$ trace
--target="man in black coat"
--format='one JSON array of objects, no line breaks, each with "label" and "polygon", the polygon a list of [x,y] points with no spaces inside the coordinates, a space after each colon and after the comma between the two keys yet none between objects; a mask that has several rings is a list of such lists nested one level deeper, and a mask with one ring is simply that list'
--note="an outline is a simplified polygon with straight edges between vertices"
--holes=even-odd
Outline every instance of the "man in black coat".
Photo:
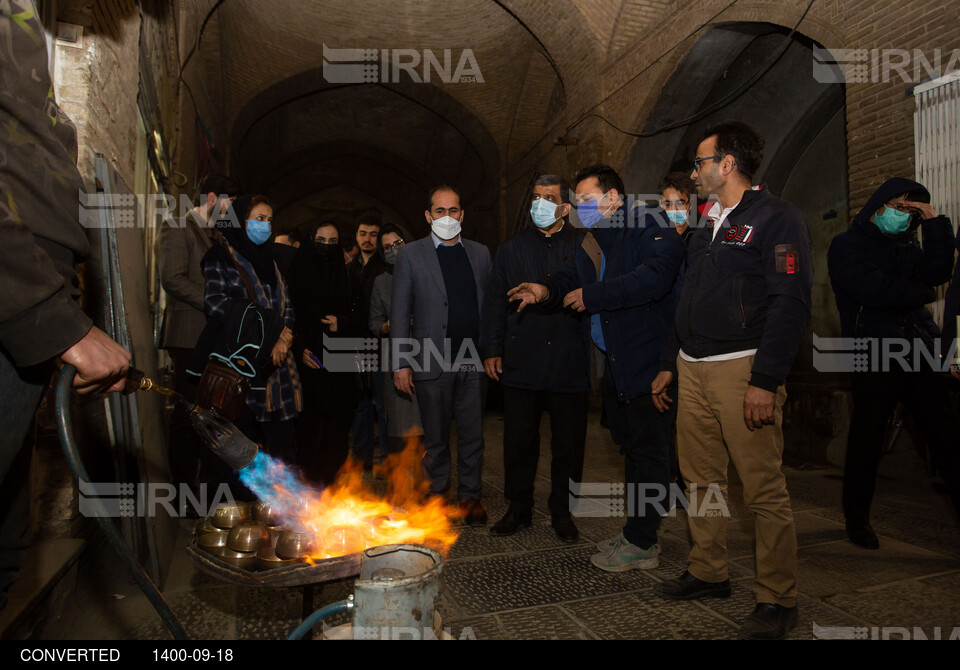
[{"label": "man in black coat", "polygon": [[[930,194],[923,185],[905,178],[890,178],[873,194],[854,219],[851,229],[836,236],[829,249],[828,266],[840,316],[843,338],[865,339],[869,348],[862,350],[870,364],[852,374],[854,407],[849,434],[845,466],[843,500],[848,536],[856,545],[873,550],[879,547],[878,539],[868,521],[887,420],[899,400],[913,414],[960,513],[960,470],[955,438],[960,432],[960,423],[946,404],[939,373],[947,369],[935,347],[940,332],[925,305],[936,300],[936,287],[949,281],[954,262],[954,237],[950,219],[938,215],[930,203]],[[922,231],[923,247],[918,244],[915,232]]]},{"label": "man in black coat", "polygon": [[599,164],[581,169],[574,178],[578,219],[590,232],[586,243],[578,248],[574,264],[541,279],[544,283],[521,283],[508,294],[524,308],[535,305],[550,309],[562,306],[585,314],[583,334],[605,353],[601,390],[611,435],[625,457],[624,478],[628,493],[627,519],[621,534],[599,543],[590,563],[608,572],[657,568],[661,549],[657,532],[668,503],[667,488],[670,479],[669,450],[672,416],[658,413],[650,388],[659,368],[660,352],[665,345],[676,308],[676,286],[684,254],[684,245],[660,208],[635,207],[634,201],[626,196],[622,179],[610,166]]},{"label": "man in black coat", "polygon": [[514,534],[520,526],[531,526],[534,484],[540,448],[540,425],[542,412],[547,411],[551,424],[551,492],[548,501],[554,531],[561,540],[575,543],[579,534],[569,512],[568,496],[570,480],[579,482],[582,474],[587,414],[587,395],[590,389],[588,351],[583,335],[583,315],[558,305],[550,309],[538,304],[520,313],[508,302],[507,291],[531,277],[547,280],[562,267],[571,266],[585,237],[565,220],[570,210],[569,185],[557,175],[541,175],[534,184],[530,212],[533,224],[501,245],[494,260],[483,311],[480,351],[487,376],[504,384],[504,436],[505,496],[511,503],[505,516],[489,530],[492,534],[502,536]]}]

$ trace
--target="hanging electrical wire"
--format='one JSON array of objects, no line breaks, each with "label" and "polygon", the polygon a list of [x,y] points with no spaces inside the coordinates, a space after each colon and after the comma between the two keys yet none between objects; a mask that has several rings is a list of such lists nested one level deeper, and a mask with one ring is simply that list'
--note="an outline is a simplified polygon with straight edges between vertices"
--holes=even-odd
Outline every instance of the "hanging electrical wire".
[{"label": "hanging electrical wire", "polygon": [[[675,122],[663,124],[651,131],[636,133],[621,128],[601,115],[590,111],[565,129],[567,133],[586,120],[594,117],[601,120],[620,133],[637,138],[651,137],[667,131],[686,126],[708,116],[732,103],[748,90],[776,64],[790,45],[795,34],[812,7],[816,0],[810,0],[805,10],[799,19],[775,51],[740,85],[729,93],[710,105],[689,117]],[[614,93],[626,86],[625,84],[589,109],[594,109],[608,99]]]}]

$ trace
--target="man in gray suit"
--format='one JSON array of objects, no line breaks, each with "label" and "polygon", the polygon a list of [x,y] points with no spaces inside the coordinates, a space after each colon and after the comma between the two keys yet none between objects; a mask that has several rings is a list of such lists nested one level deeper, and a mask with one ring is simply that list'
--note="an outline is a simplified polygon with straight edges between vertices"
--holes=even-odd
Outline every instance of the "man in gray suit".
[{"label": "man in gray suit", "polygon": [[[190,210],[178,226],[165,221],[161,225],[155,244],[155,250],[159,266],[161,285],[167,295],[161,346],[167,350],[174,364],[174,385],[176,390],[192,401],[196,391],[197,379],[191,379],[187,372],[194,346],[206,323],[204,308],[205,281],[200,262],[212,243],[209,233],[212,229],[211,216],[225,213],[229,201],[239,195],[239,186],[229,177],[213,174],[202,179],[198,188],[197,206]],[[171,421],[169,448],[171,476],[174,483],[193,483],[198,455],[203,455],[204,451],[183,410],[177,407]]]},{"label": "man in gray suit", "polygon": [[477,347],[480,333],[480,309],[490,272],[491,260],[489,250],[481,244],[463,239],[460,234],[464,214],[458,190],[441,185],[430,192],[425,218],[432,229],[430,236],[401,247],[395,265],[391,312],[391,354],[395,386],[400,393],[417,394],[420,405],[425,444],[424,468],[432,494],[444,495],[449,488],[450,468],[449,435],[452,420],[457,422],[458,448],[459,499],[466,524],[486,525],[487,515],[480,501],[483,451],[482,418],[485,381]]}]

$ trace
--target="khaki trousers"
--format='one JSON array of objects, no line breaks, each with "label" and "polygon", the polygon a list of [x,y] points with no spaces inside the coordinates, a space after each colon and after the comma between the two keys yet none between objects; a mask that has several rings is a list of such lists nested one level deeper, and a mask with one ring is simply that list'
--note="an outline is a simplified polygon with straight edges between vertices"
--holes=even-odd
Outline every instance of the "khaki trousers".
[{"label": "khaki trousers", "polygon": [[[692,488],[696,485],[698,504],[703,504],[709,485],[716,484],[726,501],[728,464],[732,460],[743,484],[745,505],[755,513],[756,565],[754,592],[758,603],[774,603],[787,607],[795,607],[797,591],[797,542],[790,501],[782,468],[782,409],[787,394],[782,386],[778,389],[774,424],[750,433],[743,420],[743,404],[754,356],[727,361],[690,363],[678,357],[678,405],[677,428],[679,466],[687,486],[688,500]],[[727,519],[724,515],[708,513],[701,517],[692,505],[689,511],[689,525],[693,543],[688,562],[688,571],[696,578],[709,582],[719,582],[728,579],[726,541]]]}]

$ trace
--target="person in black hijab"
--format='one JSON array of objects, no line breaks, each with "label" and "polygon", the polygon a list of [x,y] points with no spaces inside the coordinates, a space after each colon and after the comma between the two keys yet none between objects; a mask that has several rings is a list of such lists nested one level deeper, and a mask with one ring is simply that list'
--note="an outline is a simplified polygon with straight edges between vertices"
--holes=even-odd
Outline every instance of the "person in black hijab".
[{"label": "person in black hijab", "polygon": [[346,459],[349,451],[349,432],[356,403],[356,369],[353,354],[348,352],[325,356],[324,338],[361,337],[365,331],[361,309],[362,289],[344,265],[339,226],[333,219],[315,221],[305,228],[306,239],[289,273],[292,297],[297,317],[295,332],[295,352],[302,371],[305,408],[297,423],[298,458],[305,475],[310,479],[329,485]]},{"label": "person in black hijab", "polygon": [[[271,238],[272,206],[264,196],[245,195],[238,198],[216,224],[215,242],[202,259],[205,281],[204,310],[208,318],[208,323],[197,344],[191,369],[199,375],[212,357],[245,374],[252,362],[255,369],[243,412],[233,423],[248,437],[263,444],[269,453],[291,464],[296,462],[296,441],[293,421],[302,407],[300,379],[292,352],[294,314],[288,288],[277,267]],[[219,481],[228,481],[240,497],[249,498],[252,494],[236,486],[236,480],[221,471]],[[248,343],[246,336],[252,332],[257,336],[251,341],[257,348],[237,348],[236,342]],[[262,327],[248,316],[251,304],[256,304],[256,312],[262,319]]]}]

